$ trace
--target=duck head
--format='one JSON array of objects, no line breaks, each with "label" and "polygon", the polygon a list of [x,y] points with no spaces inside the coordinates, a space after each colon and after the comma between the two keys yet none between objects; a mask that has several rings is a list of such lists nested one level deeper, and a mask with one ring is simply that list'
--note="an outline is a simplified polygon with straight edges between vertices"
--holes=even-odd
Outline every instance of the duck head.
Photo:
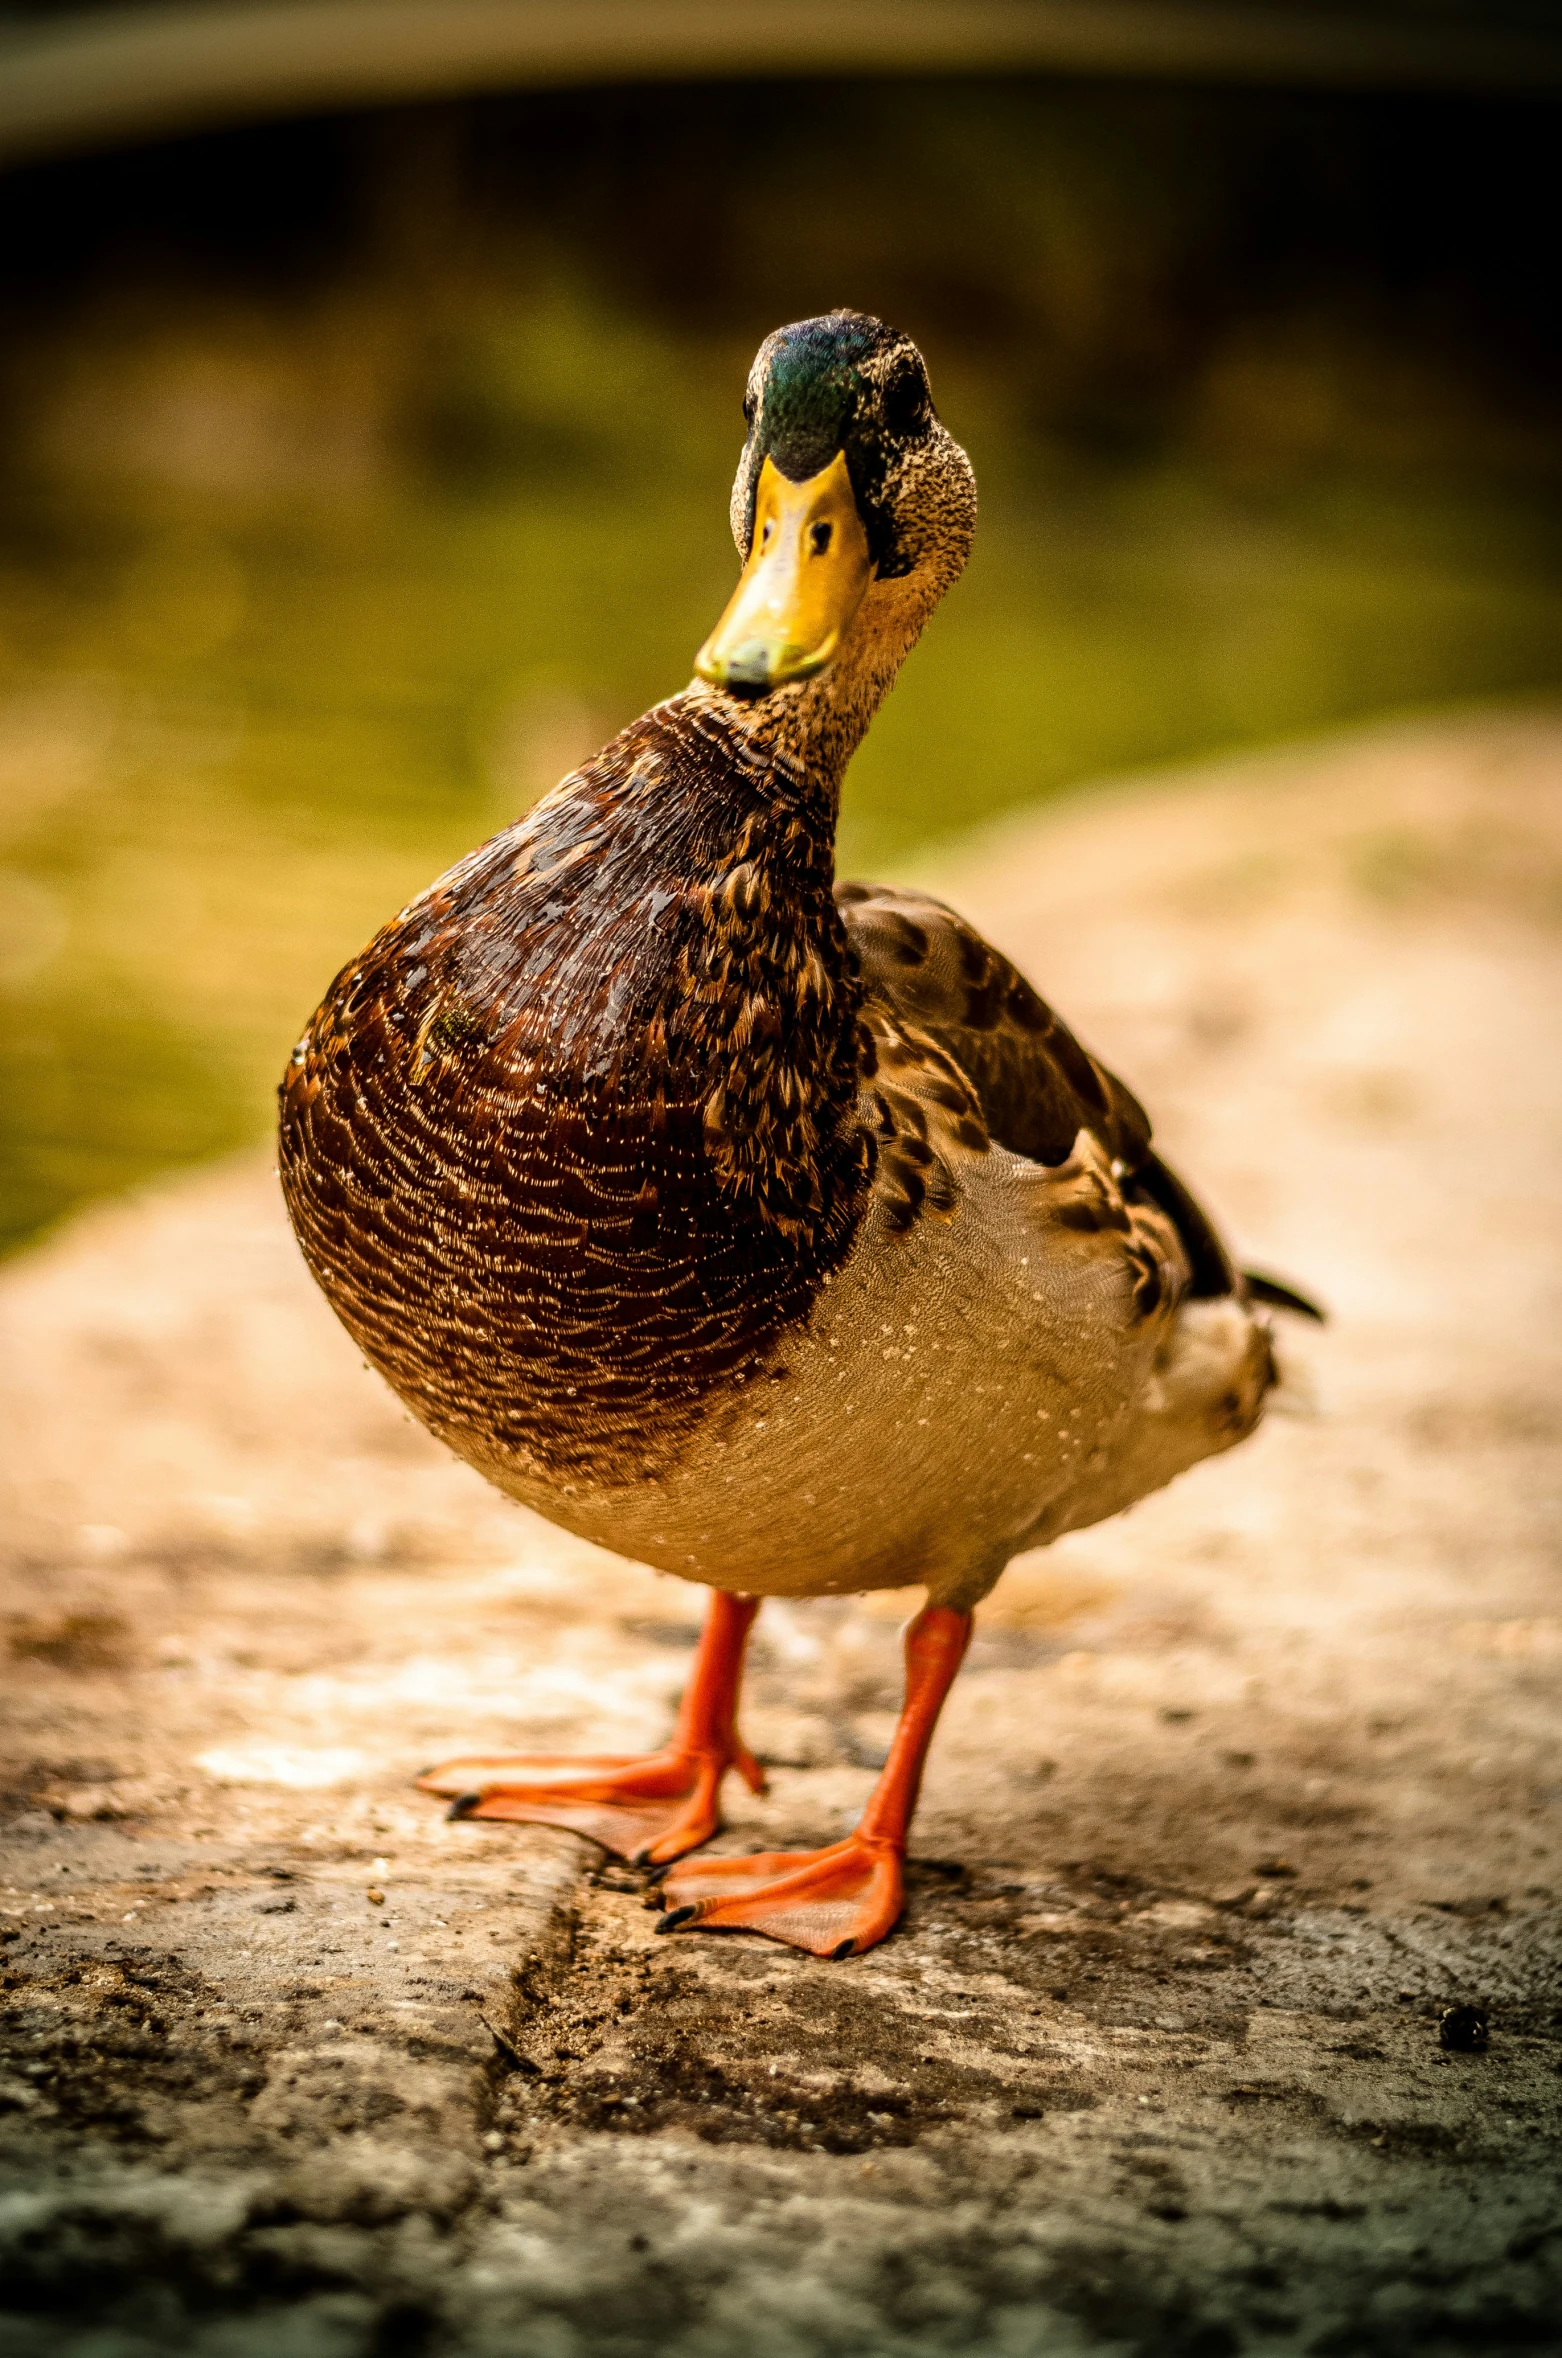
[{"label": "duck head", "polygon": [[845,754],[855,745],[932,609],[965,565],[975,525],[977,492],[969,461],[936,417],[922,355],[908,337],[869,315],[842,309],[777,330],[760,346],[743,401],[748,434],[734,484],[730,518],[744,569],[731,601],[696,658],[697,675],[721,696],[769,708],[763,716]]}]

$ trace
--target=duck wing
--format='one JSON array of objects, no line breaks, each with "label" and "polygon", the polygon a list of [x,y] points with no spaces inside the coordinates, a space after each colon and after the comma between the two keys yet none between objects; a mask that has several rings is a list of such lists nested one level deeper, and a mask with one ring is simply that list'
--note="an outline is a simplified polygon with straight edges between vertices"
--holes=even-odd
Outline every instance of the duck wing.
[{"label": "duck wing", "polygon": [[870,1030],[877,1011],[898,1027],[923,1036],[956,1065],[969,1085],[992,1141],[1047,1167],[1066,1162],[1081,1128],[1090,1131],[1120,1169],[1124,1189],[1152,1202],[1172,1221],[1184,1247],[1196,1298],[1240,1292],[1243,1286],[1213,1225],[1188,1189],[1152,1148],[1149,1118],[1131,1091],[1086,1051],[1018,969],[957,913],[926,894],[848,882],[837,886],[836,898],[860,972]]}]

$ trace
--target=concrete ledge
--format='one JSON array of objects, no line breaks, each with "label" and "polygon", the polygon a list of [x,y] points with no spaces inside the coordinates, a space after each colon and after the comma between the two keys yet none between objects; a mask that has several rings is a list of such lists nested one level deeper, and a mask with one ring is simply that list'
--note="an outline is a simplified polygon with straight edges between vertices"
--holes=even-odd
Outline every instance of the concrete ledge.
[{"label": "concrete ledge", "polygon": [[[945,859],[934,881],[1008,948],[1153,1109],[1165,1149],[1220,1209],[1242,1253],[1321,1292],[1331,1327],[1282,1335],[1287,1392],[1260,1435],[1117,1520],[1013,1565],[987,1606],[931,1756],[902,1930],[839,1968],[746,1939],[657,1938],[638,1877],[564,1834],[447,1823],[410,1780],[452,1749],[637,1749],[666,1729],[701,1612],[700,1592],[583,1546],[509,1507],[405,1420],[313,1293],[260,1157],[98,1211],[0,1274],[0,1519],[6,1578],[0,1869],[0,2343],[5,2358],[388,2358],[686,2358],[1028,2358],[1090,2351],[1429,2354],[1549,2347],[1562,2306],[1562,1846],[1555,1504],[1562,1461],[1562,1064],[1562,725],[1522,713],[1411,724],[1080,798]],[[772,1766],[768,1797],[731,1793],[733,1847],[818,1843],[860,1809],[898,1702],[900,1593],[765,1611],[757,1626],[744,1729]],[[1487,2044],[1442,2043],[1451,2004],[1484,2008]]]}]

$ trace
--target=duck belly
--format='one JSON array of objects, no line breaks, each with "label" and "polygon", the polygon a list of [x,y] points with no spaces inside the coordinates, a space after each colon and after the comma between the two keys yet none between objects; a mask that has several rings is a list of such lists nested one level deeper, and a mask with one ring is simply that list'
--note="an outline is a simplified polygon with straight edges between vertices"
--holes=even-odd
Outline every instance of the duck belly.
[{"label": "duck belly", "polygon": [[[1247,1313],[1233,1303],[1193,1374],[1179,1297],[1186,1276],[1174,1230],[1152,1209],[1091,1228],[1078,1225],[1081,1185],[1097,1201],[1116,1188],[1096,1156],[1054,1172],[996,1148],[963,1169],[957,1216],[921,1219],[903,1234],[875,1206],[805,1322],[784,1333],[760,1373],[708,1399],[698,1426],[656,1476],[625,1484],[560,1483],[485,1452],[472,1454],[499,1485],[571,1531],[683,1577],[730,1591],[803,1597],[924,1583],[941,1602],[974,1603],[1020,1548],[1113,1511],[1231,1439],[1199,1404],[1231,1391],[1232,1369],[1252,1358]],[[1242,1394],[1249,1430],[1262,1392],[1250,1379]],[[1160,1272],[1146,1293],[1146,1259]]]}]

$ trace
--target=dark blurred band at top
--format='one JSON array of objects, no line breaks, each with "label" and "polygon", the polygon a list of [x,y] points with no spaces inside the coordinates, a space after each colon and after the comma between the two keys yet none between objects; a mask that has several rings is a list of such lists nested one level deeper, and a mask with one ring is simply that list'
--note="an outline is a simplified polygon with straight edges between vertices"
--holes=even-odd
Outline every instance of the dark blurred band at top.
[{"label": "dark blurred band at top", "polygon": [[1562,18],[1547,0],[1349,0],[1321,9],[1300,0],[767,0],[182,0],[124,0],[92,7],[29,0],[0,10],[0,163],[241,120],[506,89],[656,79],[1033,71],[1349,89],[1556,90],[1562,87]]}]

